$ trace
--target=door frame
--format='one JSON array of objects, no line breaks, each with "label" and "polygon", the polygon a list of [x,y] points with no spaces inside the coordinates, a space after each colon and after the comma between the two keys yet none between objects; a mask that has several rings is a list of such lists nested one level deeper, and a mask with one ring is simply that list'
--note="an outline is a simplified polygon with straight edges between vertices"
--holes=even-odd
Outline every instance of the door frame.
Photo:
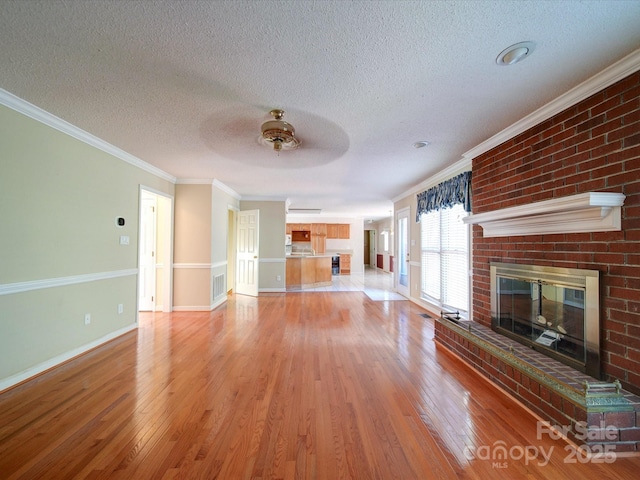
[{"label": "door frame", "polygon": [[[173,245],[174,215],[174,196],[141,184],[139,188],[139,202],[138,206],[139,226],[137,250],[138,278],[140,274],[140,243],[141,233],[143,229],[142,202],[143,195],[152,195],[156,197],[157,212],[156,219],[156,237],[155,251],[158,252],[158,243],[162,243],[161,256],[156,255],[156,269],[161,269],[162,292],[161,290],[162,312],[171,312],[173,308]],[[136,286],[136,311],[139,311],[139,277]],[[158,276],[156,273],[155,278],[156,285],[154,287],[157,299],[157,288]]]},{"label": "door frame", "polygon": [[[157,228],[158,200],[157,195],[150,193],[144,189],[140,189],[140,232],[138,244],[138,311],[156,311],[157,283],[156,277],[157,273]],[[148,285],[148,289],[144,287]]]},{"label": "door frame", "polygon": [[227,274],[227,294],[236,292],[237,260],[237,216],[240,209],[228,203],[227,210]]}]

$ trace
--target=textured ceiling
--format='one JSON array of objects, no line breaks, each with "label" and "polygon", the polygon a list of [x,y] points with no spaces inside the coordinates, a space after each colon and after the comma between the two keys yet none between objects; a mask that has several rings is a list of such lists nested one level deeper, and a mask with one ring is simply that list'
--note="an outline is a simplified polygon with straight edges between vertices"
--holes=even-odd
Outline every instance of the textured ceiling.
[{"label": "textured ceiling", "polygon": [[[271,1],[175,1],[0,0],[0,87],[180,179],[217,179],[246,198],[289,199],[293,208],[322,208],[325,215],[377,218],[388,216],[393,198],[461,159],[462,154],[640,47],[640,1]],[[294,125],[303,147],[278,154],[257,143],[260,125],[276,107],[286,110],[285,119]],[[509,45],[522,41],[536,41],[536,50],[525,62],[507,67],[496,65],[495,57]],[[423,139],[432,143],[426,148],[414,149],[413,143]]]}]

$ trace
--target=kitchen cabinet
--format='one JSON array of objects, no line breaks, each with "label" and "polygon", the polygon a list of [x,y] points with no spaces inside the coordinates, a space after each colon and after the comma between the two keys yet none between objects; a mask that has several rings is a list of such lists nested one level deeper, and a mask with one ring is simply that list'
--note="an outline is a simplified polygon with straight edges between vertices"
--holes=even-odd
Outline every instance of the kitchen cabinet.
[{"label": "kitchen cabinet", "polygon": [[316,254],[324,254],[326,248],[327,226],[326,224],[311,224],[311,240],[312,248]]},{"label": "kitchen cabinet", "polygon": [[338,224],[328,224],[326,225],[327,231],[327,238],[332,239],[337,239],[338,237]]},{"label": "kitchen cabinet", "polygon": [[310,232],[306,231],[302,231],[294,230],[292,232],[292,241],[295,242],[309,242],[311,241],[311,237]]},{"label": "kitchen cabinet", "polygon": [[350,224],[337,224],[339,225],[338,230],[338,238],[341,239],[349,239],[350,237]]},{"label": "kitchen cabinet", "polygon": [[326,224],[327,234],[327,238],[332,239],[350,239],[350,224]]},{"label": "kitchen cabinet", "polygon": [[340,254],[340,274],[350,274],[351,268],[351,254]]},{"label": "kitchen cabinet", "polygon": [[299,223],[287,223],[286,226],[286,233],[290,234],[293,231],[310,231],[311,229],[311,225],[313,224],[303,223],[305,224]]},{"label": "kitchen cabinet", "polygon": [[310,238],[306,239],[293,239],[293,241],[312,241],[312,247],[318,253],[324,253],[326,248],[326,239],[350,239],[350,224],[343,224],[307,223],[286,223],[286,233],[293,235],[293,232],[310,232]]},{"label": "kitchen cabinet", "polygon": [[331,256],[293,256],[286,259],[286,286],[287,290],[297,290],[322,286],[328,286],[332,283],[331,260]]}]

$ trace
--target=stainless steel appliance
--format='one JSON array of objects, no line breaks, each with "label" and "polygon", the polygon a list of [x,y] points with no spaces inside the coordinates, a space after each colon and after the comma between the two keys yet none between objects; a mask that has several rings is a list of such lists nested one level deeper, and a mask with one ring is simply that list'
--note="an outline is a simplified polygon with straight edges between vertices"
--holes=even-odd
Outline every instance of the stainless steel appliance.
[{"label": "stainless steel appliance", "polygon": [[339,255],[335,255],[333,256],[332,257],[332,275],[339,275],[340,273],[340,257]]}]

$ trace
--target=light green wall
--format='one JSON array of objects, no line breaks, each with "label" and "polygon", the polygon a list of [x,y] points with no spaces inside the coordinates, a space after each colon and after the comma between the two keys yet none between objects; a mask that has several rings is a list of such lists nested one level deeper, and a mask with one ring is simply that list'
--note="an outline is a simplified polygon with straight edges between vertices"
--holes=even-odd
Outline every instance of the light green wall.
[{"label": "light green wall", "polygon": [[[4,106],[0,106],[0,217],[2,221],[0,243],[0,389],[49,364],[135,326],[137,315],[137,251],[139,211],[138,202],[140,184],[173,196],[174,184]],[[116,226],[116,217],[125,217],[126,224],[122,229]],[[76,284],[60,285],[61,279],[77,278]],[[129,245],[119,245],[120,235],[129,236]],[[91,324],[84,325],[85,313],[91,313]],[[117,312],[118,304],[124,304],[123,314]],[[116,278],[105,278],[116,272]],[[59,286],[47,287],[47,282]]]}]

